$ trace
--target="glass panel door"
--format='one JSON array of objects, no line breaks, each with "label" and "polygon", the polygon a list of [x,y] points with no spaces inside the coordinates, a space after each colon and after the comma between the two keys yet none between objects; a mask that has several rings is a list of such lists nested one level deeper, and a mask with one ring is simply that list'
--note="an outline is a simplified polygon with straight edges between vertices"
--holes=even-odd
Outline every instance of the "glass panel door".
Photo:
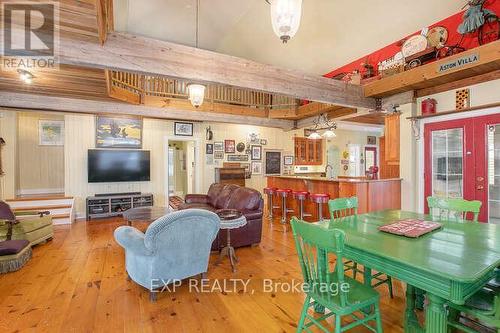
[{"label": "glass panel door", "polygon": [[463,142],[464,136],[462,127],[452,129],[432,131],[432,191],[431,195],[444,198],[464,198],[463,175]]},{"label": "glass panel door", "polygon": [[490,223],[500,223],[500,123],[495,125],[489,125],[487,131],[487,150],[488,154],[487,158],[488,188],[488,219]]}]

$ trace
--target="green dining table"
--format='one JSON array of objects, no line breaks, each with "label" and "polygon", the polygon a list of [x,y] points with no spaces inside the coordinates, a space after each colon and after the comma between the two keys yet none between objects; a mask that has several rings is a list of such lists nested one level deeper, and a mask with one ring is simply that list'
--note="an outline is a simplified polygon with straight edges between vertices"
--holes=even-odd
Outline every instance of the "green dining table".
[{"label": "green dining table", "polygon": [[[363,265],[365,284],[371,285],[371,270],[385,273],[407,284],[404,323],[405,332],[447,333],[447,313],[444,305],[448,301],[461,305],[493,277],[495,268],[500,265],[500,226],[492,224],[466,222],[438,221],[442,223],[442,228],[417,238],[412,238],[386,233],[378,230],[379,226],[389,224],[400,219],[411,218],[433,220],[432,216],[397,210],[387,210],[351,216],[332,221],[328,220],[317,222],[320,227],[341,229],[346,233],[345,257]],[[425,291],[429,302],[425,312],[425,326],[421,327],[415,313],[415,287]]]}]

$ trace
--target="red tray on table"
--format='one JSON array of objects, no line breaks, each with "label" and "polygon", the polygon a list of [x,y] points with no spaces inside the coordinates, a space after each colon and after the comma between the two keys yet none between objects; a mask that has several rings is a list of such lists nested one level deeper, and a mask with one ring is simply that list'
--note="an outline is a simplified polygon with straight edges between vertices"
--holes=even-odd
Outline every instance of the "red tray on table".
[{"label": "red tray on table", "polygon": [[440,223],[418,219],[402,219],[389,224],[377,228],[381,231],[397,235],[413,238],[417,238],[428,233],[441,228],[442,226]]}]

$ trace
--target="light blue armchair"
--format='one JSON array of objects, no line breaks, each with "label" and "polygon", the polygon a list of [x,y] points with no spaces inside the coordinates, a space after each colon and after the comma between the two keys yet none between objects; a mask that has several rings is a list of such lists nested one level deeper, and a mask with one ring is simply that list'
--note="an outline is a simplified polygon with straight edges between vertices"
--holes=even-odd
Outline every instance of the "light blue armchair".
[{"label": "light blue armchair", "polygon": [[211,245],[220,228],[220,219],[215,213],[198,209],[187,209],[166,215],[156,220],[146,230],[145,234],[133,227],[127,226],[122,226],[116,229],[114,233],[115,240],[125,249],[126,270],[130,279],[150,290],[150,300],[156,301],[157,289],[177,281],[199,274],[203,274],[207,272]]}]

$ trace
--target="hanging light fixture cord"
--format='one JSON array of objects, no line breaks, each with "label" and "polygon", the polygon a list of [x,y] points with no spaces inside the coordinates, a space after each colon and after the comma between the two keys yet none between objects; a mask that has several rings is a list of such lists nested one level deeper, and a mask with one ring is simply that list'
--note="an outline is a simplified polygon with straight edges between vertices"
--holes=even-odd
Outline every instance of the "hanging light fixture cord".
[{"label": "hanging light fixture cord", "polygon": [[199,30],[199,14],[200,0],[197,0],[196,7],[196,21],[195,42],[195,47],[198,48]]}]

